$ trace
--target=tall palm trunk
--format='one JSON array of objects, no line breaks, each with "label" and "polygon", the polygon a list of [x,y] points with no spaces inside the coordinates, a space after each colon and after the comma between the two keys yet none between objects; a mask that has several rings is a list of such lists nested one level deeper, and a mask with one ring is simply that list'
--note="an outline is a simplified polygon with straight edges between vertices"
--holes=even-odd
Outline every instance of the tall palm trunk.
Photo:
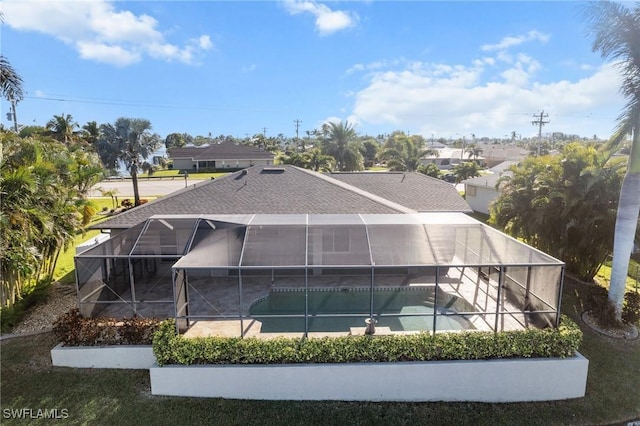
[{"label": "tall palm trunk", "polygon": [[140,204],[140,198],[138,186],[137,167],[136,163],[135,165],[134,163],[131,167],[130,171],[132,179],[134,194],[134,206],[139,206]]},{"label": "tall palm trunk", "polygon": [[632,253],[638,220],[640,213],[640,115],[635,128],[628,165],[627,172],[623,180],[619,200],[615,230],[612,268],[608,298],[610,302],[615,308],[616,318],[620,321],[627,277],[629,260]]}]

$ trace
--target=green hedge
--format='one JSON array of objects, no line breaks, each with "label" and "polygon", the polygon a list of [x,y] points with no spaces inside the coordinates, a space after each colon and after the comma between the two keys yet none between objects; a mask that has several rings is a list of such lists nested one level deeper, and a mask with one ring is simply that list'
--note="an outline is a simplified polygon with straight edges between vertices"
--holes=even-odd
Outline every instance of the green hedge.
[{"label": "green hedge", "polygon": [[213,337],[187,338],[176,334],[174,320],[168,320],[162,323],[153,338],[153,350],[159,366],[171,364],[187,365],[200,364],[278,364],[301,363],[339,363],[494,359],[502,358],[569,357],[574,355],[582,340],[582,333],[577,325],[564,315],[558,329],[528,329],[520,331],[492,332],[473,332],[401,335],[379,336],[351,336],[302,339],[290,338],[276,338],[272,339]]}]

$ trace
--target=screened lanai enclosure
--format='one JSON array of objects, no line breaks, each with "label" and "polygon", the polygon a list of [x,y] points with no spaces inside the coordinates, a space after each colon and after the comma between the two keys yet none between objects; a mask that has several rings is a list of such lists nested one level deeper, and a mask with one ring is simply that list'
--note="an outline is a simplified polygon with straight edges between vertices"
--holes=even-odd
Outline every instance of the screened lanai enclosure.
[{"label": "screened lanai enclosure", "polygon": [[78,302],[81,313],[88,316],[176,318],[178,330],[189,335],[263,336],[293,333],[304,335],[359,334],[374,331],[367,323],[374,323],[376,333],[403,333],[463,330],[510,330],[531,327],[552,327],[558,325],[564,270],[563,263],[461,213],[378,214],[332,215],[324,214],[155,216],[76,256]]}]

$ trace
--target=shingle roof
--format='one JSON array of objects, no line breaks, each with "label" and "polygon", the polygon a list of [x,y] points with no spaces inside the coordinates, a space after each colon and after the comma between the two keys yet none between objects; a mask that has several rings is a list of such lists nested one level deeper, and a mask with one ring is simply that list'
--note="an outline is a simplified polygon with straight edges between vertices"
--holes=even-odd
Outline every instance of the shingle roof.
[{"label": "shingle roof", "polygon": [[[373,173],[352,175],[356,184],[334,179],[332,175],[325,175],[288,165],[278,166],[256,166],[187,188],[117,215],[92,227],[103,229],[113,229],[128,228],[142,222],[153,215],[184,214],[346,214],[368,213],[373,214],[395,214],[416,211],[472,211],[450,184],[435,179],[408,173],[403,183],[401,174]],[[369,177],[373,183],[367,184]],[[425,199],[416,200],[417,196]]]},{"label": "shingle roof", "polygon": [[327,174],[333,178],[399,204],[420,212],[433,211],[446,211],[471,212],[472,210],[463,198],[459,196],[455,187],[451,184],[423,174],[411,172],[351,172],[347,173],[333,173]]},{"label": "shingle roof", "polygon": [[229,142],[224,142],[217,144],[212,144],[208,146],[193,147],[175,148],[168,150],[169,157],[173,159],[180,158],[185,158],[204,161],[209,160],[244,159],[270,159],[275,158],[273,154],[260,148],[243,145],[239,145]]}]

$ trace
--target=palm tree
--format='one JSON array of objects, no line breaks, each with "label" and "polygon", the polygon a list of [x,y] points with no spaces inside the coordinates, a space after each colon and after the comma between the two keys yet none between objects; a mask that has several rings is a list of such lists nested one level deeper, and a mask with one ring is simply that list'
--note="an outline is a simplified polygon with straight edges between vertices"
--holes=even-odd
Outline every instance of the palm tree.
[{"label": "palm tree", "polygon": [[11,65],[5,56],[0,55],[0,87],[4,98],[9,101],[13,101],[17,102],[23,99],[24,95],[23,90],[23,81],[21,77]]},{"label": "palm tree", "polygon": [[101,140],[99,144],[109,147],[111,151],[118,160],[122,161],[127,169],[131,174],[134,192],[135,207],[140,204],[140,195],[139,195],[137,174],[143,163],[153,152],[159,148],[162,142],[159,135],[151,133],[151,124],[149,120],[144,119],[118,118],[114,124],[105,124],[101,126]]},{"label": "palm tree", "polygon": [[323,145],[323,153],[336,159],[336,169],[340,171],[364,170],[364,162],[363,157],[358,145],[357,135],[354,126],[347,121],[338,123],[330,122],[323,124],[322,129],[325,139]]},{"label": "palm tree", "polygon": [[[12,102],[12,106],[16,103],[23,99],[24,95],[23,90],[23,81],[20,75],[15,70],[4,56],[0,54],[0,89],[4,98],[10,102]],[[4,14],[0,11],[0,22],[4,22]]]},{"label": "palm tree", "polygon": [[52,119],[47,122],[46,127],[52,137],[57,140],[66,144],[68,144],[76,140],[78,133],[75,129],[79,128],[79,124],[73,120],[73,116],[69,114],[63,115],[54,115]]},{"label": "palm tree", "polygon": [[309,151],[302,154],[302,156],[304,163],[304,167],[315,171],[326,172],[330,172],[336,160],[331,156],[323,154],[319,148],[314,148]]},{"label": "palm tree", "polygon": [[383,159],[387,161],[387,165],[391,171],[415,171],[420,167],[422,158],[426,155],[433,153],[431,149],[424,149],[418,145],[410,138],[401,132],[396,132],[386,141],[380,156]]},{"label": "palm tree", "polygon": [[90,121],[82,127],[81,135],[83,139],[91,146],[95,146],[98,139],[100,130],[98,125],[96,121]]},{"label": "palm tree", "polygon": [[469,159],[472,159],[477,160],[480,155],[483,151],[483,149],[474,144],[470,144],[466,149],[466,152],[468,156]]},{"label": "palm tree", "polygon": [[610,58],[616,61],[622,75],[621,92],[627,100],[625,108],[618,118],[618,129],[606,147],[612,150],[617,147],[628,134],[632,134],[632,143],[626,173],[623,180],[619,198],[615,229],[612,270],[608,295],[609,302],[614,306],[617,320],[621,319],[622,308],[625,290],[629,259],[632,253],[640,209],[640,5],[631,10],[620,4],[608,1],[590,2],[584,9],[584,15],[589,24],[589,34],[593,37],[592,50],[600,52],[602,58]]}]

